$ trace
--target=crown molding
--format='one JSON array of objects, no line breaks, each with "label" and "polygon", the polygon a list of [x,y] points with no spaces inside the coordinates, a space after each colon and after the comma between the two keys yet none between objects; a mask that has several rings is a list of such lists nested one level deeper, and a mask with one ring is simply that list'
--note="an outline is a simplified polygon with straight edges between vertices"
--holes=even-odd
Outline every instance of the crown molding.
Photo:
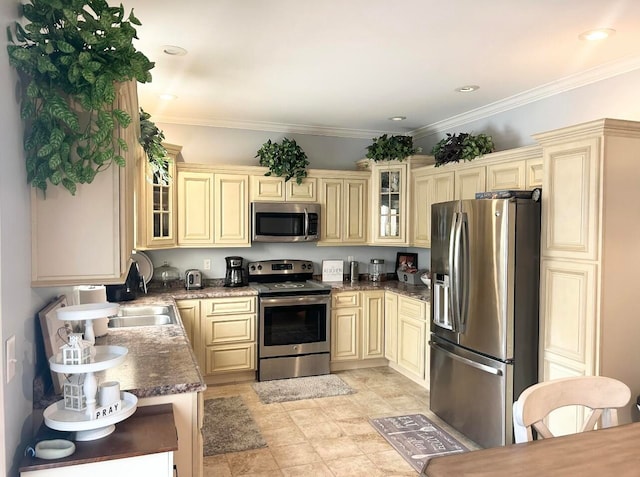
[{"label": "crown molding", "polygon": [[504,112],[559,94],[626,73],[640,68],[640,56],[631,56],[596,67],[529,90],[490,104],[414,130],[409,133],[416,139],[434,135],[459,126]]},{"label": "crown molding", "polygon": [[154,116],[154,122],[184,125],[250,130],[257,131],[276,132],[338,137],[362,139],[372,139],[389,131],[367,130],[314,126],[290,124],[248,121],[225,120],[219,119],[206,120],[191,118],[164,116]]}]

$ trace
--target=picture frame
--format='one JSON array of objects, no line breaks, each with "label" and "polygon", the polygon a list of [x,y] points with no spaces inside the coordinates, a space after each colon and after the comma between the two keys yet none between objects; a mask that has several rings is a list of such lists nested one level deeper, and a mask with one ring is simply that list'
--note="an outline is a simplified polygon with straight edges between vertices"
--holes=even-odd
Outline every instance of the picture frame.
[{"label": "picture frame", "polygon": [[[396,276],[398,271],[399,270],[404,271],[409,273],[418,271],[418,255],[415,253],[401,252],[397,252],[395,272],[396,270]],[[399,276],[396,277],[399,279]]]},{"label": "picture frame", "polygon": [[325,282],[337,281],[342,282],[343,280],[344,264],[343,260],[322,260],[322,281]]}]

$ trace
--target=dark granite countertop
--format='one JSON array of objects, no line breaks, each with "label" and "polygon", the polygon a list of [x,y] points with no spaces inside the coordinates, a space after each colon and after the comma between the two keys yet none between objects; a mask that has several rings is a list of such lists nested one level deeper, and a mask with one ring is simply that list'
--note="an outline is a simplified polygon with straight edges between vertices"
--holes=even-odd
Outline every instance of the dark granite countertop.
[{"label": "dark granite countertop", "polygon": [[361,291],[382,290],[386,290],[426,302],[430,302],[430,289],[424,285],[413,285],[393,280],[378,282],[364,281],[352,282],[348,281],[340,282],[330,282],[331,286],[334,291],[344,291],[357,290]]}]

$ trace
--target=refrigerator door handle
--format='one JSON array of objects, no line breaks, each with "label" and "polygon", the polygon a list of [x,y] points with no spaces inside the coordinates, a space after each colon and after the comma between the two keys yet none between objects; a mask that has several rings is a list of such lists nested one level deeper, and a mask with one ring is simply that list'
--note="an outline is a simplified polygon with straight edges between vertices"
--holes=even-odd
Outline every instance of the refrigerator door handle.
[{"label": "refrigerator door handle", "polygon": [[461,212],[459,222],[459,241],[460,249],[458,257],[461,262],[458,267],[458,284],[459,318],[459,332],[463,334],[466,330],[467,319],[468,319],[470,277],[469,264],[470,257],[469,244],[469,230],[467,214]]},{"label": "refrigerator door handle", "polygon": [[445,354],[451,358],[460,362],[464,364],[494,375],[499,376],[503,376],[502,370],[494,368],[461,356],[452,352],[448,350],[436,343],[430,340],[430,346],[436,350]]},{"label": "refrigerator door handle", "polygon": [[461,312],[461,261],[461,230],[463,217],[461,213],[455,213],[453,218],[450,243],[449,260],[449,267],[451,275],[451,304],[453,327],[455,332],[463,332]]}]

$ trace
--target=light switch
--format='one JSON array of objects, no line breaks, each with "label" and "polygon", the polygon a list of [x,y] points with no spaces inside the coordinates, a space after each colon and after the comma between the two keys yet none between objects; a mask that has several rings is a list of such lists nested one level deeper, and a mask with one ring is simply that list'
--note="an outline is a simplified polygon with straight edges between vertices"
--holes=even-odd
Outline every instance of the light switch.
[{"label": "light switch", "polygon": [[6,383],[8,383],[12,380],[16,373],[16,363],[17,361],[15,355],[15,335],[7,339],[6,342]]}]

